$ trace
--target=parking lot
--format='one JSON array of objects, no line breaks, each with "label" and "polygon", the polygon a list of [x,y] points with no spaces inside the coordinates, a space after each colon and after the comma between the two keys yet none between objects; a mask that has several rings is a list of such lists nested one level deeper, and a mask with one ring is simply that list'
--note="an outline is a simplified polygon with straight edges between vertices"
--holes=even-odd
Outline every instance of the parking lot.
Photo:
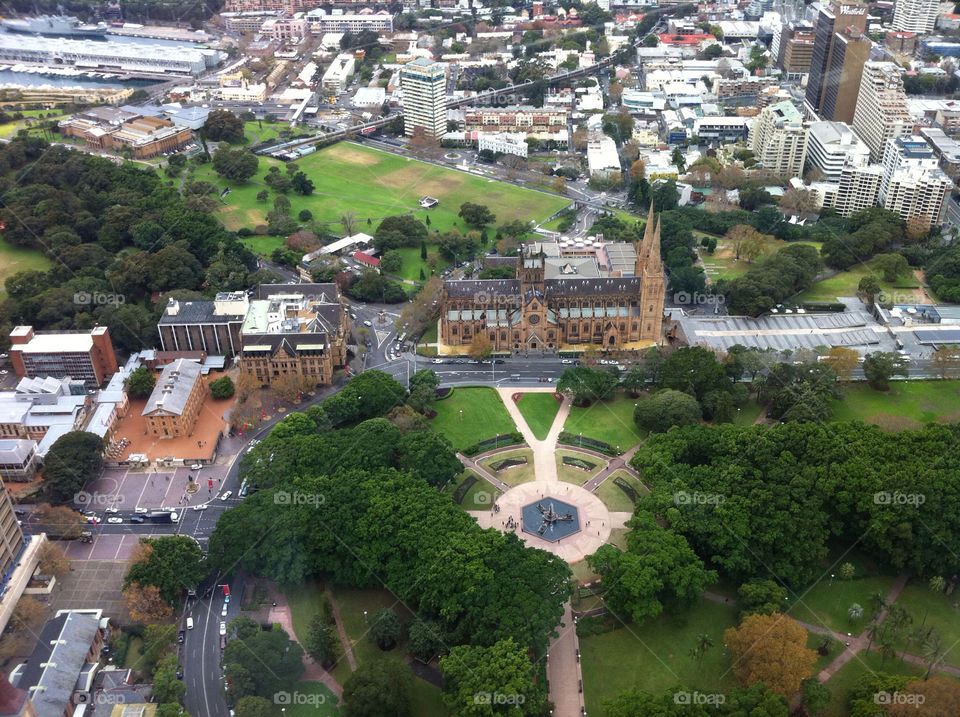
[{"label": "parking lot", "polygon": [[89,509],[99,513],[108,508],[115,508],[125,511],[131,511],[136,508],[157,508],[181,505],[190,476],[194,476],[200,484],[200,489],[190,500],[190,504],[204,503],[216,496],[229,469],[228,465],[209,465],[195,471],[186,467],[172,469],[154,468],[146,472],[126,469],[106,469],[100,478],[87,486]]},{"label": "parking lot", "polygon": [[[50,604],[53,611],[65,609],[88,609],[94,607],[102,609],[104,615],[125,624],[131,622],[121,594],[121,584],[127,569],[127,559],[137,541],[138,536],[101,536],[95,554],[89,558],[76,554],[75,547],[92,548],[92,544],[85,545],[77,542],[62,543],[72,561],[71,570],[59,578],[52,594]],[[114,555],[103,557],[108,553],[112,551]]]}]

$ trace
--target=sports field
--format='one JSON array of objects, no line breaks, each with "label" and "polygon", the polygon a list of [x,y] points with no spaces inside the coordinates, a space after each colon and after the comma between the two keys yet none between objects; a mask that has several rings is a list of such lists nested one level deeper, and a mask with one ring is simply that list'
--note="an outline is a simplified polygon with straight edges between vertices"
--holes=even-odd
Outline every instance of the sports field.
[{"label": "sports field", "polygon": [[[339,231],[340,216],[351,211],[355,216],[359,231],[369,231],[384,217],[411,212],[423,221],[429,216],[431,230],[446,231],[454,227],[464,231],[470,230],[457,215],[460,205],[467,201],[486,205],[496,216],[497,225],[515,219],[542,220],[568,204],[569,200],[426,163],[348,142],[342,142],[299,159],[296,163],[315,184],[314,194],[304,197],[290,192],[291,215],[296,216],[301,209],[309,209],[316,220],[338,224],[334,231]],[[272,209],[273,191],[266,202],[256,201],[256,194],[267,186],[262,181],[270,165],[280,163],[276,160],[261,157],[257,174],[242,185],[220,179],[209,165],[198,167],[194,179],[211,181],[221,188],[230,187],[231,191],[218,215],[229,230],[265,223],[266,213]],[[440,199],[440,205],[428,211],[419,207],[418,200],[425,195]]]},{"label": "sports field", "polygon": [[50,268],[51,262],[39,250],[25,249],[14,246],[0,238],[0,291],[4,290],[3,285],[7,278],[19,272],[31,270],[45,271]]}]

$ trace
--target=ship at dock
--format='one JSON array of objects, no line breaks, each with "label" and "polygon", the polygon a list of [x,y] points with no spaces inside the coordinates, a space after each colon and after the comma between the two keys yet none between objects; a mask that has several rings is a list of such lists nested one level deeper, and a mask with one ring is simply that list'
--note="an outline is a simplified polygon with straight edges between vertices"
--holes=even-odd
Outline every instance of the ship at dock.
[{"label": "ship at dock", "polygon": [[69,16],[45,16],[31,18],[13,19],[3,19],[0,24],[5,31],[12,32],[48,36],[84,38],[101,38],[106,36],[108,27],[105,23],[91,24],[82,23],[78,18]]}]

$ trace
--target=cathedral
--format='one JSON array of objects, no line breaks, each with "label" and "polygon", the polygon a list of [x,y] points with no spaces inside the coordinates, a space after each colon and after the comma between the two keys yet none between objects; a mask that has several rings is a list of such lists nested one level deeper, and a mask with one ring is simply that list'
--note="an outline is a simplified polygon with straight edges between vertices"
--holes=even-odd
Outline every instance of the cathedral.
[{"label": "cathedral", "polygon": [[521,247],[521,257],[499,259],[502,266],[509,261],[518,269],[516,279],[457,280],[445,281],[441,304],[439,339],[451,351],[464,352],[477,335],[486,335],[495,352],[526,353],[533,351],[545,353],[582,350],[589,344],[608,350],[634,350],[648,347],[661,341],[665,287],[660,250],[660,227],[652,208],[640,244],[557,241],[530,242]]}]

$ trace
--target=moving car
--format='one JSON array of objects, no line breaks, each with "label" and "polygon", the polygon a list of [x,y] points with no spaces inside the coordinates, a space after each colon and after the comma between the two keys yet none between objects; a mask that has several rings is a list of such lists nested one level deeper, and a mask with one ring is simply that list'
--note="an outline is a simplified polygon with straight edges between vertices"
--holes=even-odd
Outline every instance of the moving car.
[{"label": "moving car", "polygon": [[120,512],[117,508],[111,507],[110,508],[106,508],[104,512],[108,514],[116,514]]},{"label": "moving car", "polygon": [[192,616],[191,616],[187,618],[186,622],[186,626],[188,630],[195,628],[194,627],[194,622]]},{"label": "moving car", "polygon": [[185,640],[185,632],[186,631],[182,630],[178,632],[178,643],[182,644]]},{"label": "moving car", "polygon": [[130,522],[133,523],[141,524],[145,522],[146,518],[144,516],[140,515],[135,515],[130,518]]},{"label": "moving car", "polygon": [[226,635],[226,622],[222,621],[221,621],[219,625],[219,633],[222,637]]},{"label": "moving car", "polygon": [[123,523],[123,518],[116,516],[112,516],[108,518],[107,519],[106,523],[115,524],[119,524]]},{"label": "moving car", "polygon": [[227,617],[228,605],[225,603],[222,608],[221,613],[221,617]]},{"label": "moving car", "polygon": [[225,500],[229,499],[232,496],[233,492],[228,490],[223,493],[220,497],[221,500]]},{"label": "moving car", "polygon": [[209,506],[205,504],[198,504],[193,507],[194,512],[195,511],[201,511],[206,510]]},{"label": "moving car", "polygon": [[144,508],[139,507],[134,509],[134,512],[139,515],[143,515],[148,513],[150,509]]}]

